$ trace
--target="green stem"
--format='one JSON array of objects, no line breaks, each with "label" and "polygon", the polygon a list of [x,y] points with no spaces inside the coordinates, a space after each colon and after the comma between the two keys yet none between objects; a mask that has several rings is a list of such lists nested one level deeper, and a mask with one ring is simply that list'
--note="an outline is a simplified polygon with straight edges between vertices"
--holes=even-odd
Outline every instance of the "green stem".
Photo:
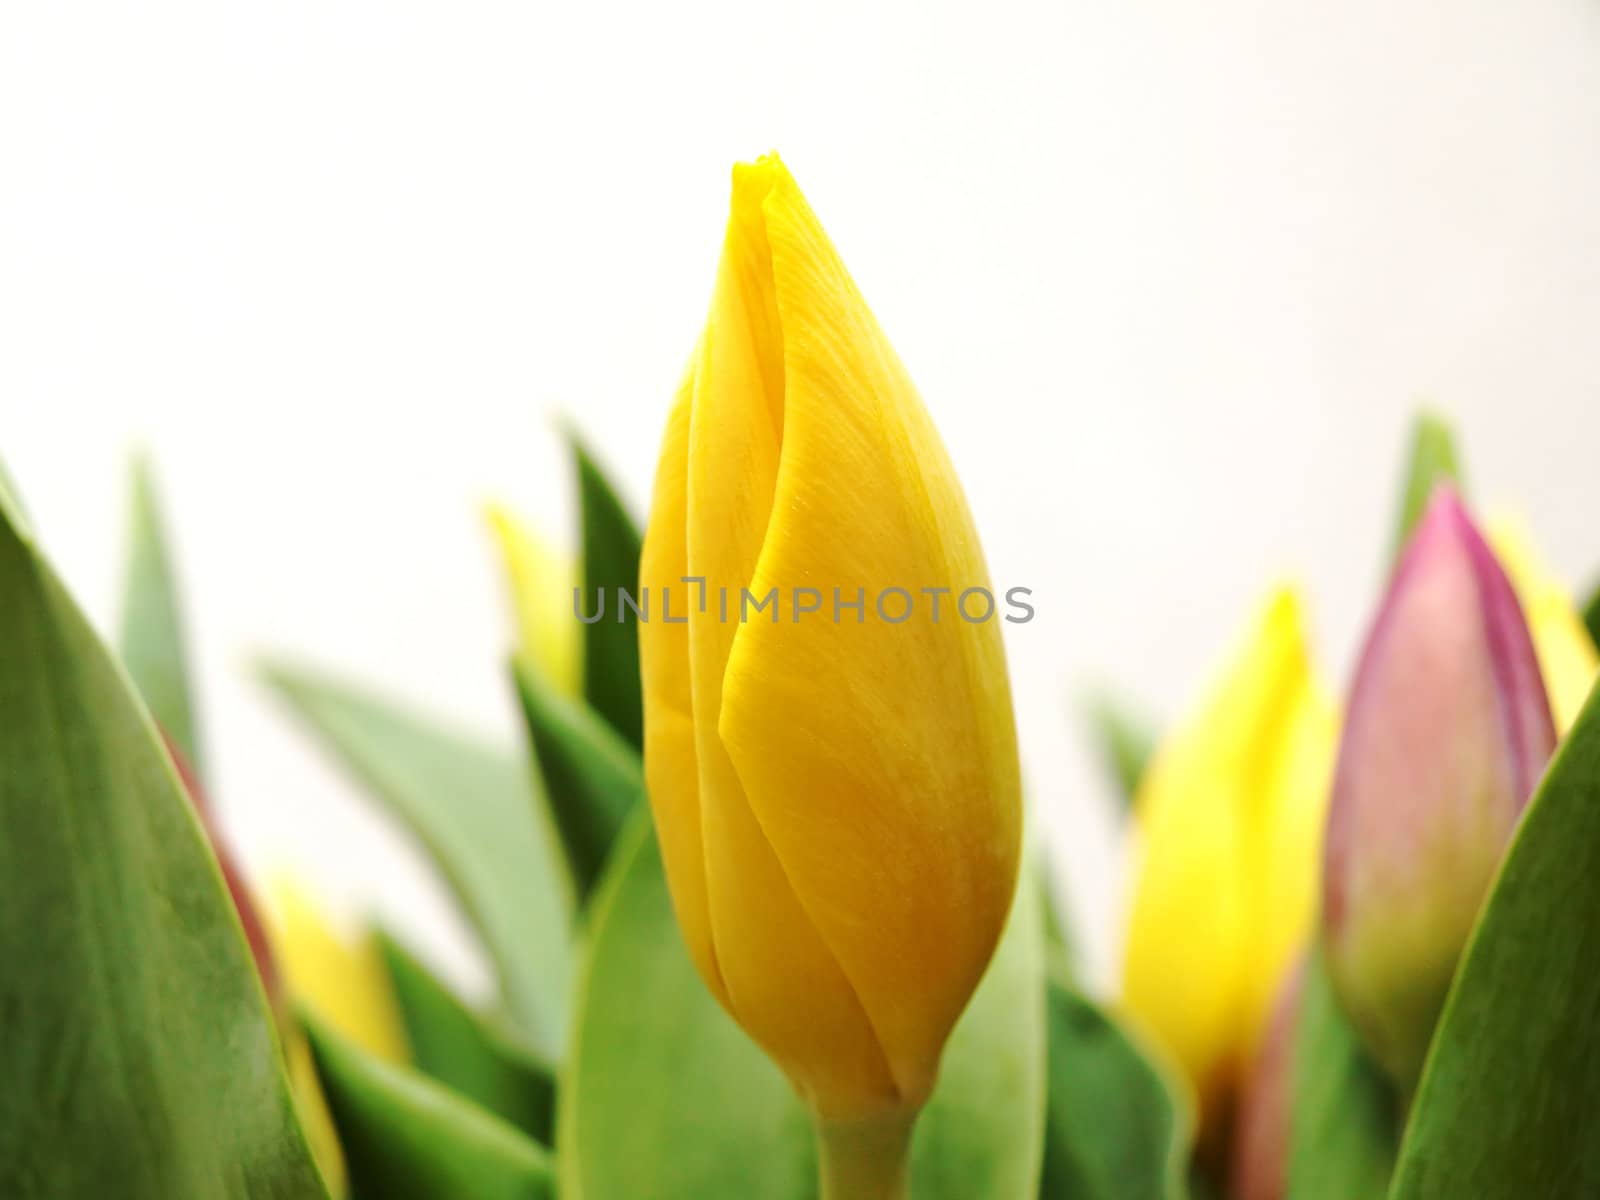
[{"label": "green stem", "polygon": [[896,1111],[855,1120],[835,1121],[818,1117],[816,1123],[822,1200],[909,1200],[909,1153],[915,1112]]}]

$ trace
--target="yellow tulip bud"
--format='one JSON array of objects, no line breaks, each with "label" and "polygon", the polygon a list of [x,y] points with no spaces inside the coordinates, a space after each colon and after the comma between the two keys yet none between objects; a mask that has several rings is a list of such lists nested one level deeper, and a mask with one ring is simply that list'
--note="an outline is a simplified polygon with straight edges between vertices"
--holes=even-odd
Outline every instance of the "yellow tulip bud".
[{"label": "yellow tulip bud", "polygon": [[1221,1137],[1231,1103],[1264,1036],[1280,981],[1310,932],[1315,907],[1318,857],[1337,737],[1334,699],[1312,665],[1299,595],[1285,587],[1273,595],[1207,702],[1158,749],[1136,795],[1138,859],[1123,972],[1123,1003],[1180,1066],[1200,1103],[1205,1138]]},{"label": "yellow tulip bud", "polygon": [[978,622],[956,611],[962,591],[988,587],[988,575],[968,509],[948,456],[906,373],[788,171],[774,156],[734,169],[732,208],[710,314],[666,431],[640,573],[655,610],[641,625],[647,783],[679,923],[700,972],[723,1006],[783,1069],[822,1121],[852,1129],[832,1143],[836,1159],[882,1159],[877,1142],[896,1142],[895,1115],[913,1114],[932,1090],[943,1045],[991,958],[1013,896],[1020,850],[1021,814],[1017,749],[998,613]]}]

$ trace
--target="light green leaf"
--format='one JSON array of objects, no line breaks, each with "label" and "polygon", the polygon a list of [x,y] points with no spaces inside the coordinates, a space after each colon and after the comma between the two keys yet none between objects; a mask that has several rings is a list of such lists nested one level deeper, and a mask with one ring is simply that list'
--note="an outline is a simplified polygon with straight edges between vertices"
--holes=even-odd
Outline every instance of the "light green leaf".
[{"label": "light green leaf", "polygon": [[1397,1100],[1380,1069],[1370,1060],[1336,1000],[1321,951],[1315,951],[1308,960],[1294,1045],[1294,1117],[1289,1172],[1290,1200],[1382,1200],[1393,1168],[1398,1134]]},{"label": "light green leaf", "polygon": [[638,526],[629,515],[618,494],[587,449],[574,433],[569,435],[576,466],[582,526],[583,612],[595,613],[599,595],[604,595],[604,618],[584,626],[583,682],[586,701],[636,750],[642,746],[642,709],[637,620],[618,600],[618,588],[638,597],[639,567],[642,541]]},{"label": "light green leaf", "polygon": [[[699,979],[678,934],[648,812],[643,810],[624,834],[592,904],[590,935],[573,1043],[563,1075],[558,1130],[562,1200],[815,1200],[817,1186],[810,1118],[781,1074],[721,1010]],[[913,1154],[913,1195],[919,1200],[1030,1200],[1036,1193],[1042,1150],[1044,1036],[1041,925],[1035,884],[1029,877],[997,958],[947,1049],[939,1087],[919,1122]]]},{"label": "light green leaf", "polygon": [[1061,908],[1056,898],[1055,876],[1047,859],[1041,855],[1035,868],[1042,904],[1046,975],[1051,978],[1058,978],[1064,982],[1072,980],[1077,974],[1077,949],[1068,915]]},{"label": "light green leaf", "polygon": [[1186,1195],[1184,1185],[1192,1136],[1192,1117],[1156,1066],[1116,1021],[1061,980],[1052,979],[1048,987],[1049,1041],[1049,1091],[1047,1136],[1040,1196],[1044,1200],[1179,1200]]},{"label": "light green leaf", "polygon": [[4,504],[0,506],[0,678],[0,1091],[0,1194],[11,1200],[162,1200],[185,1197],[249,1200],[308,1200],[326,1195],[293,1110],[278,1043],[239,920],[194,812],[131,684]]},{"label": "light green leaf", "polygon": [[559,858],[524,765],[515,758],[448,730],[376,697],[302,669],[281,664],[267,664],[263,677],[334,755],[424,846],[481,937],[495,966],[509,1016],[540,1053],[554,1058],[565,1038],[567,997],[572,976],[569,942],[570,904],[563,884]]},{"label": "light green leaf", "polygon": [[643,796],[642,769],[637,752],[590,709],[562,695],[534,668],[519,660],[512,666],[551,818],[564,852],[564,860],[577,896],[586,900],[597,881],[618,836]]},{"label": "light green leaf", "polygon": [[1157,746],[1157,737],[1150,723],[1134,714],[1129,708],[1109,695],[1101,694],[1092,699],[1087,708],[1090,731],[1102,762],[1126,811],[1132,810],[1140,783]]},{"label": "light green leaf", "polygon": [[554,1172],[548,1151],[510,1125],[417,1072],[375,1058],[308,1016],[304,1024],[346,1161],[353,1200],[555,1200]]},{"label": "light green leaf", "polygon": [[128,552],[119,647],[122,659],[158,725],[171,739],[198,777],[204,779],[198,721],[193,703],[181,605],[153,474],[147,462],[137,458],[133,464]]},{"label": "light green leaf", "polygon": [[1416,417],[1403,485],[1397,536],[1391,558],[1398,558],[1438,485],[1446,482],[1454,484],[1458,489],[1464,487],[1464,479],[1457,453],[1452,429],[1444,419],[1430,412],[1422,412]]},{"label": "light green leaf", "polygon": [[1400,1200],[1470,1197],[1474,1200],[1576,1200],[1600,1195],[1600,973],[1600,725],[1600,692],[1595,692],[1561,747],[1523,819],[1463,957],[1437,1030],[1406,1131],[1391,1197]]},{"label": "light green leaf", "polygon": [[554,1069],[522,1044],[515,1035],[492,1018],[471,1010],[396,940],[381,932],[377,940],[395,993],[415,1066],[453,1091],[465,1096],[547,1145],[552,1143],[555,1090]]}]

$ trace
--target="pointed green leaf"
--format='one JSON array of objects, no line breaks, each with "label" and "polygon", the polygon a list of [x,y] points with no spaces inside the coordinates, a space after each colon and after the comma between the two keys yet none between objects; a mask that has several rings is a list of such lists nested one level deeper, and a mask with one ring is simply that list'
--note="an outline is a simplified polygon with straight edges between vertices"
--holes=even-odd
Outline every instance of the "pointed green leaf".
[{"label": "pointed green leaf", "polygon": [[1140,783],[1157,746],[1157,737],[1149,722],[1133,714],[1130,709],[1110,696],[1102,694],[1091,700],[1087,710],[1091,733],[1103,764],[1126,810],[1132,810]]},{"label": "pointed green leaf", "polygon": [[1371,1061],[1336,1001],[1320,950],[1308,960],[1294,1047],[1294,1118],[1289,1173],[1290,1200],[1380,1200],[1386,1193],[1394,1162],[1398,1131],[1397,1100],[1379,1068]]},{"label": "pointed green leaf", "polygon": [[635,749],[642,747],[642,704],[636,618],[618,600],[618,588],[637,597],[642,536],[617,493],[583,443],[574,434],[570,438],[576,464],[582,526],[583,589],[582,612],[595,614],[599,595],[604,597],[605,615],[584,627],[583,680],[586,701]]},{"label": "pointed green leaf", "polygon": [[1046,973],[1048,978],[1058,978],[1064,982],[1072,980],[1077,975],[1077,950],[1070,923],[1056,898],[1057,890],[1053,871],[1047,858],[1040,854],[1035,870],[1039,885],[1042,906]]},{"label": "pointed green leaf", "polygon": [[636,752],[591,710],[559,693],[538,670],[519,660],[512,665],[549,812],[564,852],[564,861],[580,901],[588,897],[600,875],[614,843],[632,813],[639,807],[644,788],[640,761]]},{"label": "pointed green leaf", "polygon": [[[781,1074],[720,1009],[697,975],[675,926],[662,866],[646,809],[631,823],[594,898],[573,1043],[563,1075],[557,1125],[563,1200],[712,1200],[814,1200],[817,1188],[810,1118]],[[947,1047],[939,1087],[920,1119],[914,1146],[912,1191],[917,1200],[1031,1200],[1036,1195],[1042,1147],[1044,1037],[1042,939],[1036,887],[1030,877],[993,965]]]},{"label": "pointed green leaf", "polygon": [[1600,973],[1594,969],[1600,958],[1600,692],[1595,692],[1557,754],[1519,827],[1466,951],[1439,1023],[1407,1127],[1391,1197],[1401,1200],[1465,1197],[1489,1200],[1600,1196]]},{"label": "pointed green leaf", "polygon": [[126,666],[158,725],[172,740],[197,775],[204,778],[198,723],[193,704],[181,606],[153,474],[147,462],[140,458],[133,463],[128,551],[119,651]]},{"label": "pointed green leaf", "polygon": [[0,519],[0,867],[0,1195],[19,1200],[171,1200],[175,1197],[307,1200],[326,1195],[293,1110],[277,1040],[240,922],[189,801],[131,683],[21,529]]},{"label": "pointed green leaf", "polygon": [[415,1067],[547,1145],[552,1143],[555,1084],[553,1069],[492,1018],[472,1011],[396,940],[380,932],[378,942],[398,1003]]},{"label": "pointed green leaf", "polygon": [[1193,1120],[1159,1070],[1118,1023],[1067,984],[1054,978],[1048,985],[1049,1045],[1049,1090],[1047,1136],[1040,1197],[1044,1200],[1180,1200],[1184,1195]]},{"label": "pointed green leaf", "polygon": [[554,1171],[548,1151],[509,1124],[418,1073],[377,1059],[308,1016],[304,1024],[346,1162],[353,1200],[555,1200]]},{"label": "pointed green leaf", "polygon": [[508,1014],[540,1053],[554,1057],[564,1040],[571,973],[569,940],[570,910],[557,855],[525,767],[513,757],[446,729],[378,698],[300,668],[269,663],[263,677],[343,765],[418,839],[450,886],[494,962]]},{"label": "pointed green leaf", "polygon": [[1403,485],[1397,536],[1391,558],[1398,558],[1439,483],[1450,482],[1460,488],[1465,484],[1457,453],[1452,429],[1444,419],[1432,413],[1422,412],[1416,417]]}]

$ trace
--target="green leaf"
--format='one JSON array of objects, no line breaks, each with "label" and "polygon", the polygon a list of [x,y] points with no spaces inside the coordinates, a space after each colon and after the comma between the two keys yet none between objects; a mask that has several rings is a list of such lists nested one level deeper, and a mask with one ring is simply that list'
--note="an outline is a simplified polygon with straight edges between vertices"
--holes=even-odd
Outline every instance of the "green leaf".
[{"label": "green leaf", "polygon": [[119,649],[122,659],[159,727],[168,735],[199,778],[204,778],[198,723],[193,705],[181,605],[153,473],[143,458],[133,463],[128,551]]},{"label": "green leaf", "polygon": [[1040,1197],[1049,1200],[1177,1200],[1184,1196],[1193,1120],[1159,1070],[1116,1021],[1064,982],[1052,979],[1048,986],[1049,1044],[1049,1086],[1047,1135]]},{"label": "green leaf", "polygon": [[1432,413],[1422,412],[1416,417],[1403,485],[1397,536],[1391,558],[1398,558],[1438,485],[1447,482],[1463,488],[1464,482],[1451,427],[1444,419]]},{"label": "green leaf", "polygon": [[[563,1200],[721,1200],[814,1200],[817,1187],[810,1117],[778,1070],[724,1013],[701,983],[676,929],[661,863],[646,809],[631,823],[595,896],[572,1051],[567,1058],[557,1119]],[[919,1123],[913,1154],[913,1195],[919,1200],[1020,1200],[1035,1197],[1042,1149],[1044,1035],[1041,926],[1036,888],[1028,880],[998,955],[946,1051],[940,1084]]]},{"label": "green leaf", "polygon": [[1600,587],[1597,587],[1591,595],[1583,610],[1583,619],[1591,638],[1596,644],[1600,646]]},{"label": "green leaf", "polygon": [[637,753],[591,710],[561,694],[534,668],[519,660],[512,665],[517,687],[551,817],[564,853],[564,861],[580,902],[588,897],[600,875],[616,839],[643,796],[642,770]]},{"label": "green leaf", "polygon": [[353,1200],[555,1200],[554,1171],[548,1151],[507,1123],[416,1072],[378,1060],[307,1015],[304,1020],[316,1065],[345,1157]]},{"label": "green leaf", "polygon": [[1556,755],[1519,828],[1462,960],[1442,1015],[1409,1120],[1391,1196],[1398,1200],[1469,1196],[1477,1200],[1600,1196],[1600,976],[1594,965],[1600,961],[1600,693],[1595,692]]},{"label": "green leaf", "polygon": [[235,910],[188,798],[130,682],[17,523],[7,500],[0,507],[0,665],[0,991],[0,1194],[11,1200],[171,1200],[175,1197],[299,1200],[326,1195],[294,1113],[273,1023]]},{"label": "green leaf", "polygon": [[1159,740],[1149,722],[1133,714],[1129,708],[1110,696],[1102,694],[1093,698],[1086,709],[1090,731],[1105,769],[1114,785],[1125,810],[1132,811],[1140,783]]},{"label": "green leaf", "polygon": [[396,940],[381,932],[377,940],[399,1005],[414,1065],[458,1094],[469,1098],[545,1144],[552,1144],[555,1095],[554,1069],[491,1018],[471,1010]]},{"label": "green leaf", "polygon": [[638,528],[600,467],[575,433],[569,436],[576,464],[582,528],[583,612],[593,614],[600,595],[606,601],[604,618],[584,626],[583,679],[586,701],[635,749],[642,747],[642,704],[636,618],[618,600],[618,588],[637,597],[642,539]]},{"label": "green leaf", "polygon": [[1380,1069],[1367,1056],[1358,1037],[1337,1003],[1320,950],[1308,960],[1294,1045],[1294,1110],[1288,1193],[1292,1200],[1365,1200],[1384,1197],[1394,1164],[1399,1121],[1396,1098]]},{"label": "green leaf", "polygon": [[1077,950],[1070,923],[1056,899],[1057,890],[1054,873],[1047,858],[1040,854],[1035,869],[1039,887],[1043,917],[1045,968],[1048,977],[1069,981],[1077,975]]},{"label": "green leaf", "polygon": [[335,756],[410,831],[429,854],[483,940],[498,975],[508,1014],[538,1052],[553,1058],[565,1039],[567,997],[571,983],[570,909],[555,850],[525,766],[513,757],[450,731],[376,697],[302,669],[270,663],[263,668],[264,679]]}]

